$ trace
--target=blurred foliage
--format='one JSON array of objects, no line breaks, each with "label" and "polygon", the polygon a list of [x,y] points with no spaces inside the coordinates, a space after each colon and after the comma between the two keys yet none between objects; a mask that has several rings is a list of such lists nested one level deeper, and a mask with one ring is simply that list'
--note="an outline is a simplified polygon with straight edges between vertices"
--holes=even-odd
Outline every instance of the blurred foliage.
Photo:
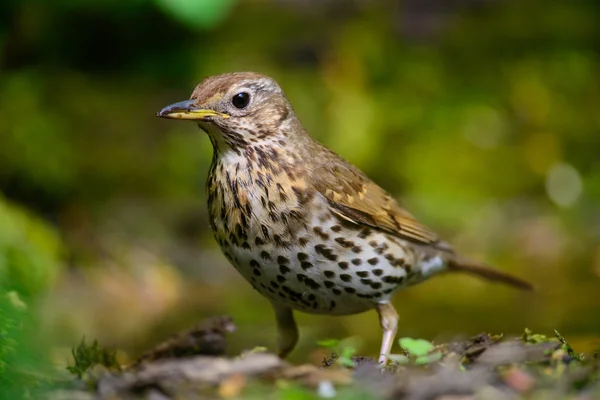
[{"label": "blurred foliage", "polygon": [[28,298],[38,295],[53,284],[59,271],[60,264],[59,259],[61,251],[61,244],[55,231],[50,227],[29,212],[17,206],[10,204],[0,197],[0,288],[5,289],[5,294],[12,291]]},{"label": "blurred foliage", "polygon": [[0,398],[20,398],[21,391],[25,386],[30,393],[42,384],[43,378],[37,376],[47,363],[48,350],[43,345],[44,341],[37,336],[39,331],[32,335],[36,328],[36,319],[29,308],[46,292],[53,286],[60,268],[61,243],[55,231],[44,222],[19,206],[13,205],[0,196]]},{"label": "blurred foliage", "polygon": [[156,3],[174,16],[192,27],[213,27],[220,22],[226,17],[232,6],[237,0],[156,0]]},{"label": "blurred foliage", "polygon": [[[135,353],[180,328],[189,327],[206,314],[232,314],[240,328],[231,350],[274,344],[274,325],[268,303],[252,291],[215,247],[206,214],[203,185],[212,154],[209,142],[194,125],[156,119],[155,112],[165,105],[188,98],[195,84],[207,75],[238,70],[255,70],[277,78],[304,123],[314,136],[357,165],[406,204],[409,209],[465,253],[535,282],[540,290],[531,297],[464,277],[442,277],[397,295],[401,336],[435,338],[484,331],[520,332],[525,325],[537,331],[558,328],[581,348],[598,341],[600,302],[597,290],[600,279],[600,70],[598,6],[594,1],[374,1],[258,0],[236,1],[71,1],[11,0],[0,3],[0,189],[10,202],[0,201],[0,280],[21,296],[36,296],[55,279],[61,247],[52,230],[37,223],[40,216],[53,224],[65,243],[69,269],[60,275],[58,284],[38,308],[41,328],[57,341],[57,363],[64,365],[70,347],[82,334]],[[364,349],[375,353],[380,336],[374,315],[368,314],[345,318],[301,316],[302,346],[293,356],[302,358],[318,339],[356,334],[364,339]]]}]

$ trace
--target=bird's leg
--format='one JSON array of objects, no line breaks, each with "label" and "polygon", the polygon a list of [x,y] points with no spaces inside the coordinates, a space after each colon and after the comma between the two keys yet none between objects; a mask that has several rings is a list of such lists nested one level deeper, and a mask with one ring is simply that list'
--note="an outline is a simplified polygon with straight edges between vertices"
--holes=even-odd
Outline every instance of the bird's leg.
[{"label": "bird's leg", "polygon": [[399,317],[398,314],[392,304],[387,302],[377,304],[376,309],[378,313],[383,334],[379,359],[379,363],[385,364],[387,360],[387,356],[390,354],[394,339],[397,333]]},{"label": "bird's leg", "polygon": [[298,329],[294,318],[293,311],[289,308],[272,302],[275,313],[277,323],[278,335],[278,353],[279,357],[284,358],[294,349],[298,341]]}]

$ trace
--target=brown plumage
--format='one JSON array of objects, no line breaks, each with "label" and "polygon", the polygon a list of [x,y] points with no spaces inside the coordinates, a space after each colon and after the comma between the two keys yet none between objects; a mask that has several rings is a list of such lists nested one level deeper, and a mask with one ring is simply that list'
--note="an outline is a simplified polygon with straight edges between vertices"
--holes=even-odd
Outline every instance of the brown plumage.
[{"label": "brown plumage", "polygon": [[209,136],[214,148],[214,155],[207,183],[209,214],[215,237],[226,257],[255,289],[272,301],[279,329],[279,352],[283,357],[295,347],[298,336],[292,310],[335,315],[352,314],[376,308],[384,332],[380,359],[384,362],[396,334],[398,317],[389,300],[397,289],[415,284],[441,272],[466,272],[523,289],[531,289],[531,284],[507,274],[466,260],[455,254],[452,248],[395,201],[392,197],[357,168],[311,138],[299,121],[279,85],[269,77],[254,73],[231,73],[208,78],[196,87],[190,100],[172,104],[159,112],[159,117],[194,120]]}]

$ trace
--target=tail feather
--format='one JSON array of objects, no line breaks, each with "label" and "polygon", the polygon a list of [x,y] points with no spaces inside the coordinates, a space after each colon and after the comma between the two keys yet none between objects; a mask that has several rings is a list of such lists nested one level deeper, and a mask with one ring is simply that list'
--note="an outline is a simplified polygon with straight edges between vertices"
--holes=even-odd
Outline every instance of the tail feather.
[{"label": "tail feather", "polygon": [[532,291],[534,288],[532,284],[522,279],[492,268],[488,266],[481,264],[458,258],[449,260],[448,265],[448,271],[453,272],[463,272],[479,276],[485,279],[498,282],[504,283],[519,289]]}]

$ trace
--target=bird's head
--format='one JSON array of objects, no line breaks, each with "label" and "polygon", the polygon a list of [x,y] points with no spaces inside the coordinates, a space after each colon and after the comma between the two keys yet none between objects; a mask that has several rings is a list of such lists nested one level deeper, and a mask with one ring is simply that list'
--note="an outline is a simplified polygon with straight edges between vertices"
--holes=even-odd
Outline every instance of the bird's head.
[{"label": "bird's head", "polygon": [[239,149],[251,145],[284,140],[290,130],[290,124],[295,117],[291,106],[277,82],[271,78],[257,73],[247,72],[237,72],[208,77],[196,87],[190,99],[169,105],[158,112],[157,116],[164,118],[188,120],[196,121],[200,127],[210,135],[212,143],[217,151],[225,151],[229,149]]}]

